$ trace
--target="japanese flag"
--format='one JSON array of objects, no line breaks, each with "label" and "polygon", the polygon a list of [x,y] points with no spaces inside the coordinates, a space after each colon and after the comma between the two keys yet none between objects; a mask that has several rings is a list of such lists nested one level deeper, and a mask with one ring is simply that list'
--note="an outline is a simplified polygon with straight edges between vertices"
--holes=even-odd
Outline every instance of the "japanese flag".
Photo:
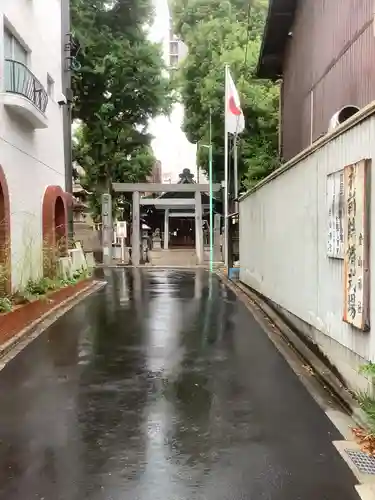
[{"label": "japanese flag", "polygon": [[243,113],[240,102],[239,95],[228,68],[226,68],[225,83],[225,123],[226,133],[237,134],[241,133],[245,128],[245,122]]}]

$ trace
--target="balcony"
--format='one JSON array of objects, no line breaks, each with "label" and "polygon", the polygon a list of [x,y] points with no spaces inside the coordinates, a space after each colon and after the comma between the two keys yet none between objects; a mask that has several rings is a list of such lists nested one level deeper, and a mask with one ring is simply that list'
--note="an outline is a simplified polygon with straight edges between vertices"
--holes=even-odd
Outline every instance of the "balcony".
[{"label": "balcony", "polygon": [[45,113],[48,102],[48,96],[46,91],[40,82],[24,64],[10,59],[5,59],[5,93],[1,94],[1,98],[4,105],[24,120],[26,120],[31,127],[35,129],[42,129],[48,127],[48,123]]}]

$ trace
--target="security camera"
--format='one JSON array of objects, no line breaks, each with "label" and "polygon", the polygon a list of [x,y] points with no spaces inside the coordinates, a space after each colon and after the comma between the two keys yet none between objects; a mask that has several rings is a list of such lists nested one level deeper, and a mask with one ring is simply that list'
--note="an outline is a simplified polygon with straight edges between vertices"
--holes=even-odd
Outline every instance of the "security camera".
[{"label": "security camera", "polygon": [[59,100],[58,98],[57,103],[61,106],[63,106],[67,104],[67,100],[65,95],[63,94],[61,94]]}]

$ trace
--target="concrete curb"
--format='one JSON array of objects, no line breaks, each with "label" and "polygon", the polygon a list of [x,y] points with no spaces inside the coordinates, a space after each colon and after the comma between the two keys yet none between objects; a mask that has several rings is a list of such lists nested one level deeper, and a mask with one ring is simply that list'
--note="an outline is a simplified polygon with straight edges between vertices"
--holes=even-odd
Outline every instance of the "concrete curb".
[{"label": "concrete curb", "polygon": [[256,293],[238,281],[232,281],[220,271],[215,272],[221,280],[237,295],[241,293],[245,295],[248,300],[259,307],[262,311],[277,328],[285,340],[295,351],[303,361],[303,362],[311,367],[322,385],[328,388],[339,402],[344,409],[349,413],[358,426],[369,429],[369,423],[366,415],[360,407],[357,401],[332,371],[301,339],[284,321],[276,311],[264,300]]},{"label": "concrete curb", "polygon": [[[25,347],[42,333],[62,316],[88,296],[103,288],[107,283],[104,281],[95,280],[86,287],[80,290],[75,294],[69,297],[64,301],[58,304],[32,323],[22,330],[16,335],[0,346],[0,370]],[[10,359],[4,361],[4,359],[10,354]],[[12,351],[15,351],[12,356]]]}]

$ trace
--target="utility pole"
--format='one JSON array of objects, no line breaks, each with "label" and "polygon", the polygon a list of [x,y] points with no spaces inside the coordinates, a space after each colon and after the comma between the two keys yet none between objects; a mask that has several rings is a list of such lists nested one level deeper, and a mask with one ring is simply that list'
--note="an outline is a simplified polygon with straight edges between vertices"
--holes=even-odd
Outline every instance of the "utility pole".
[{"label": "utility pole", "polygon": [[[72,105],[71,70],[72,60],[71,56],[72,40],[71,36],[70,5],[70,0],[61,0],[61,46],[62,68],[62,91],[66,100],[66,104],[62,106],[63,122],[64,155],[65,171],[65,191],[73,197],[73,179],[72,156]],[[68,238],[70,242],[73,238],[73,214],[72,205],[73,199],[71,198],[67,211],[68,215]]]}]

